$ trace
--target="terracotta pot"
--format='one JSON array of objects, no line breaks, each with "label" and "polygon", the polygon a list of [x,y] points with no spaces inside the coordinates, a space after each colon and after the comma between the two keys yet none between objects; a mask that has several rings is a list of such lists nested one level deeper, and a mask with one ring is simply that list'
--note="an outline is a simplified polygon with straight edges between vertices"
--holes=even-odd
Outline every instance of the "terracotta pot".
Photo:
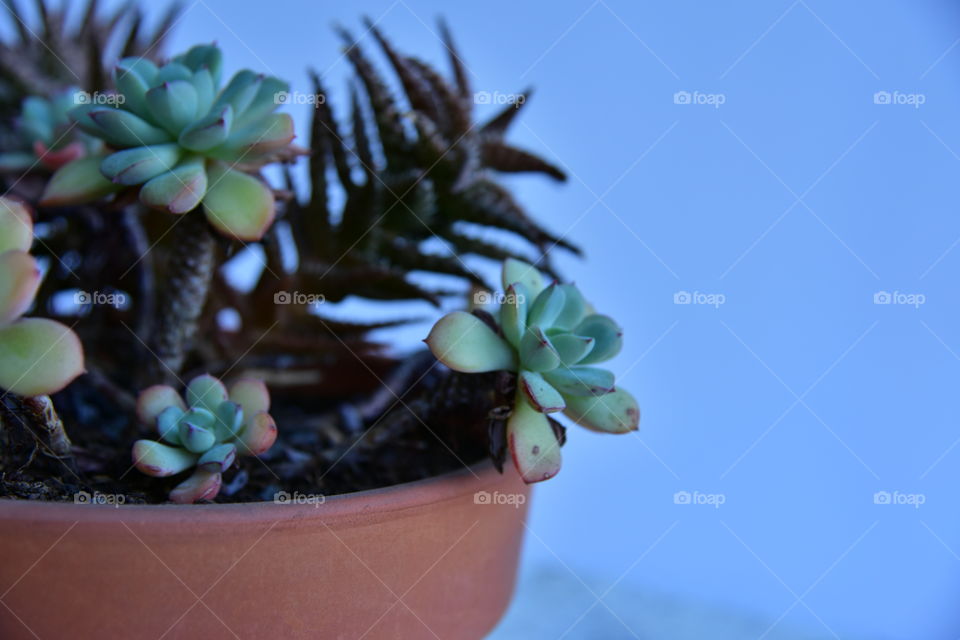
[{"label": "terracotta pot", "polygon": [[415,483],[308,502],[300,495],[285,504],[120,506],[0,500],[0,638],[82,639],[183,638],[319,639],[482,638],[498,622],[512,595],[530,491],[511,468],[502,476],[489,463]]}]

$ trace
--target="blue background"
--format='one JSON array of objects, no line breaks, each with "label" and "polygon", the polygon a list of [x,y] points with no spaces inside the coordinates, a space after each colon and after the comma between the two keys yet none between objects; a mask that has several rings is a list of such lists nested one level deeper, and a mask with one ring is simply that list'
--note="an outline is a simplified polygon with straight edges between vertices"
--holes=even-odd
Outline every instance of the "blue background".
[{"label": "blue background", "polygon": [[[626,328],[627,346],[613,366],[644,407],[640,433],[610,438],[572,428],[561,475],[536,490],[518,597],[494,638],[746,638],[750,637],[955,638],[960,634],[960,499],[960,411],[955,400],[960,376],[958,175],[960,171],[960,5],[945,1],[829,2],[825,0],[629,2],[625,0],[440,2],[415,0],[334,2],[226,0],[188,0],[170,50],[215,39],[225,48],[230,71],[248,67],[280,75],[307,92],[306,65],[321,70],[342,114],[350,69],[329,26],[336,21],[364,34],[359,17],[368,13],[404,51],[445,66],[434,20],[440,12],[448,17],[477,91],[512,93],[534,84],[537,91],[512,134],[512,141],[553,158],[572,176],[565,187],[529,177],[507,180],[538,219],[586,247],[586,261],[562,257],[561,268]],[[723,305],[675,304],[675,293],[722,294]],[[720,495],[722,506],[674,503],[681,491]],[[923,304],[874,304],[882,291],[923,297]],[[719,97],[723,105],[675,103],[679,91]],[[881,91],[919,104],[876,104],[874,94]],[[924,504],[875,504],[876,492]],[[399,335],[409,344],[423,336],[420,328]],[[343,313],[385,311],[355,304]],[[302,128],[308,106],[293,108]],[[497,107],[479,105],[481,117]]]}]

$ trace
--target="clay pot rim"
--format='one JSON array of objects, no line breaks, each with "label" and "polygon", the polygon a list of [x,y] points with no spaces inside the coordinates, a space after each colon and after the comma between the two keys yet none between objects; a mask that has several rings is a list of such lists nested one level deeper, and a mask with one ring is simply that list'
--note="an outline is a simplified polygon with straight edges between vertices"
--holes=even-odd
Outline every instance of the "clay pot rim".
[{"label": "clay pot rim", "polygon": [[[267,524],[271,526],[301,523],[306,520],[318,520],[327,525],[374,524],[378,521],[402,516],[401,512],[418,510],[461,497],[465,494],[476,493],[497,484],[500,474],[487,457],[471,466],[416,481],[379,488],[325,497],[323,504],[277,504],[273,502],[260,502],[190,505],[163,504],[97,505],[42,500],[0,499],[0,521],[29,520],[38,523],[77,523],[110,525],[119,523],[168,524],[178,523],[187,527]],[[513,473],[512,468],[505,467],[504,473]]]}]

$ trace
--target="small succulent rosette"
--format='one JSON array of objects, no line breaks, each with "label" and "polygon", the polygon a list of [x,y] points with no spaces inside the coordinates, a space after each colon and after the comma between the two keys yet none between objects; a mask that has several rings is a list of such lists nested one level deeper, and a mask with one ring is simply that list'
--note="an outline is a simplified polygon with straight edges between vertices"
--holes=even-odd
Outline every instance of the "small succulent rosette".
[{"label": "small succulent rosette", "polygon": [[453,370],[469,373],[503,370],[517,372],[517,390],[513,409],[507,423],[508,443],[516,469],[528,484],[549,479],[559,471],[561,464],[560,444],[547,416],[560,412],[589,430],[606,433],[625,433],[638,429],[640,412],[637,402],[629,392],[616,386],[614,374],[607,370],[593,366],[613,358],[622,348],[622,330],[610,317],[595,313],[575,285],[554,283],[547,286],[541,273],[532,265],[513,259],[505,261],[502,274],[504,293],[497,314],[499,333],[475,315],[461,311],[448,314],[437,322],[426,341],[436,358]]},{"label": "small succulent rosette", "polygon": [[98,140],[84,134],[74,127],[69,115],[70,110],[90,99],[88,94],[76,88],[69,88],[49,98],[38,96],[30,96],[23,100],[20,114],[15,120],[13,130],[14,138],[0,155],[0,171],[27,171],[38,168],[54,171],[71,162],[99,150],[102,145]]},{"label": "small succulent rosette", "polygon": [[138,189],[143,204],[182,215],[201,206],[210,223],[225,236],[252,241],[260,239],[276,216],[273,191],[261,179],[249,174],[286,153],[295,135],[291,115],[274,113],[289,85],[278,79],[245,70],[236,73],[225,87],[220,86],[222,52],[214,45],[197,46],[160,67],[143,58],[121,59],[113,74],[118,94],[114,105],[82,104],[69,113],[83,131],[107,144],[109,152],[80,159],[63,166],[50,180],[41,203],[53,206],[91,201],[128,187]]},{"label": "small succulent rosette", "polygon": [[223,473],[232,465],[237,455],[258,456],[270,449],[277,437],[277,427],[269,413],[270,397],[266,387],[260,380],[242,379],[232,385],[229,392],[220,380],[210,375],[194,378],[186,387],[186,403],[174,388],[164,385],[156,385],[141,392],[137,404],[138,417],[144,424],[156,427],[159,441],[142,439],[133,446],[133,463],[141,472],[154,477],[169,477],[193,469],[193,473],[170,492],[171,502],[186,504],[215,498],[220,491]]},{"label": "small succulent rosette", "polygon": [[32,306],[43,277],[36,260],[29,252],[33,239],[33,219],[30,211],[21,203],[5,197],[0,197],[0,390],[28,397],[46,395],[59,391],[84,372],[84,358],[82,346],[78,337],[70,328],[49,319],[22,317]]}]

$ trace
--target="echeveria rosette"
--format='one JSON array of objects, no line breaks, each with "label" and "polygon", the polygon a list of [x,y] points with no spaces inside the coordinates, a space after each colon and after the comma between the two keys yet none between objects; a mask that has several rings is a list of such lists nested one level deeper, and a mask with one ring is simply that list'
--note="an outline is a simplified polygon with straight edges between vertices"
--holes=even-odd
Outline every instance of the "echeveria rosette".
[{"label": "echeveria rosette", "polygon": [[92,200],[124,188],[137,188],[143,204],[181,215],[201,206],[210,223],[224,235],[247,241],[259,240],[273,221],[276,209],[272,190],[262,180],[249,173],[280,157],[289,147],[295,133],[290,115],[274,113],[280,102],[276,96],[289,89],[284,81],[247,70],[240,71],[221,89],[222,53],[215,45],[200,45],[159,67],[141,57],[120,60],[113,77],[121,100],[114,106],[84,104],[70,111],[81,130],[105,142],[111,152],[65,165],[53,176],[44,195],[43,204],[62,205]]},{"label": "echeveria rosette", "polygon": [[138,417],[143,423],[155,427],[160,440],[138,440],[133,446],[133,463],[141,472],[154,477],[168,477],[193,469],[193,474],[176,486],[169,495],[171,501],[184,504],[213,499],[220,491],[223,473],[232,465],[237,455],[257,456],[269,450],[277,438],[276,424],[269,414],[270,396],[266,386],[259,380],[241,379],[232,385],[229,392],[220,380],[210,375],[194,378],[186,387],[186,402],[172,386],[156,385],[141,392],[137,404]]},{"label": "echeveria rosette", "polygon": [[613,358],[622,348],[622,330],[610,317],[595,313],[575,285],[555,283],[545,285],[543,276],[532,265],[512,259],[504,263],[502,278],[505,293],[497,314],[501,336],[477,316],[464,312],[454,312],[441,318],[431,331],[427,343],[434,355],[453,370],[470,373],[504,370],[517,372],[517,390],[513,410],[507,422],[508,444],[516,467],[527,484],[549,479],[559,471],[561,464],[560,446],[547,415],[560,412],[589,430],[606,433],[625,433],[638,429],[640,413],[636,400],[629,392],[615,386],[615,377],[610,371],[592,366]]},{"label": "echeveria rosette", "polygon": [[88,99],[87,94],[75,88],[69,88],[49,98],[31,95],[23,100],[20,113],[14,124],[15,139],[0,155],[0,171],[23,171],[38,167],[53,171],[100,148],[100,142],[84,134],[74,126],[69,116],[70,110]]},{"label": "echeveria rosette", "polygon": [[78,337],[70,328],[49,319],[21,317],[32,305],[41,282],[41,272],[34,257],[28,252],[33,240],[33,224],[31,212],[22,203],[0,196],[0,390],[28,397],[46,395],[59,391],[84,372],[84,358],[82,346]]}]

